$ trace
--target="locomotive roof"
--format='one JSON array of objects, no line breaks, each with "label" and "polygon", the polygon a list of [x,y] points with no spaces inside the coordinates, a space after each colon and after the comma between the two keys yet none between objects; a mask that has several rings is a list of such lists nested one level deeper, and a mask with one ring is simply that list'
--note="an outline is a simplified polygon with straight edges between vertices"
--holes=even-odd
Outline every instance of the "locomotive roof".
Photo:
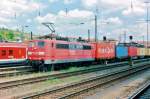
[{"label": "locomotive roof", "polygon": [[26,44],[17,42],[13,43],[7,42],[0,42],[0,47],[5,46],[9,47],[13,47],[26,46]]},{"label": "locomotive roof", "polygon": [[38,39],[36,40],[32,40],[28,42],[37,41],[43,41],[48,42],[52,41],[56,42],[69,43],[77,43],[88,44],[92,44],[88,42],[84,42],[72,41],[67,41],[52,39],[54,40],[48,39]]}]

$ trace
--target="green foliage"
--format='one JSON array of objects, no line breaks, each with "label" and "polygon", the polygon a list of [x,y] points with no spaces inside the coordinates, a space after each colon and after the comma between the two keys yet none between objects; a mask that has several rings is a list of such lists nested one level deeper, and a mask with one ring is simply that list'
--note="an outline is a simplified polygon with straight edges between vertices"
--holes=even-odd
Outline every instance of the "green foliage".
[{"label": "green foliage", "polygon": [[3,37],[0,33],[0,41],[2,41]]},{"label": "green foliage", "polygon": [[[0,42],[2,40],[11,41],[15,41],[19,39],[21,35],[21,32],[18,30],[14,31],[16,30],[4,29],[6,28],[0,28]],[[29,33],[24,33],[24,37],[26,37],[24,39],[28,40],[30,36]]]},{"label": "green foliage", "polygon": [[18,37],[18,33],[15,32],[15,31],[7,29],[2,28],[2,30],[0,27],[0,40],[4,40],[11,41],[15,40],[16,37]]},{"label": "green foliage", "polygon": [[8,40],[14,40],[14,32],[10,31],[7,33],[7,36]]}]

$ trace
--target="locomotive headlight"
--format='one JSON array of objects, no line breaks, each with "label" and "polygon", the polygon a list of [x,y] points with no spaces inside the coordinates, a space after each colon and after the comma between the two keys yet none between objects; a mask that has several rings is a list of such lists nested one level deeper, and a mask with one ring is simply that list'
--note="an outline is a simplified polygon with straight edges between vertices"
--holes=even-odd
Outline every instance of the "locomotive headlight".
[{"label": "locomotive headlight", "polygon": [[32,55],[32,52],[28,52],[28,55]]},{"label": "locomotive headlight", "polygon": [[45,55],[45,52],[38,52],[38,55]]}]

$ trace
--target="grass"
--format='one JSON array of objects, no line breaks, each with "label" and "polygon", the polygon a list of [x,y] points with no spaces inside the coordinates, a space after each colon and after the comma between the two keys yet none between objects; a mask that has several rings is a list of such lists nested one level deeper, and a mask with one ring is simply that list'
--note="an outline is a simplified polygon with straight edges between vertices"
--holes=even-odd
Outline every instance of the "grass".
[{"label": "grass", "polygon": [[64,79],[55,78],[47,80],[46,83],[51,84],[58,84],[71,82],[75,81],[79,81],[83,78],[79,78],[78,76],[71,76],[73,77],[62,78]]},{"label": "grass", "polygon": [[63,73],[66,72],[71,72],[83,69],[86,67],[70,67],[69,69],[61,70],[59,71]]}]

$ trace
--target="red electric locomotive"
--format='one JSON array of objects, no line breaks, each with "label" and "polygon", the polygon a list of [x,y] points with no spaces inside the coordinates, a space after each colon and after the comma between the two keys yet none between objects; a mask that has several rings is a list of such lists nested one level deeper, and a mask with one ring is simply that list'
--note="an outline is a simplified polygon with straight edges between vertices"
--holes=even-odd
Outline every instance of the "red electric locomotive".
[{"label": "red electric locomotive", "polygon": [[79,62],[94,61],[95,57],[95,53],[94,46],[93,44],[77,42],[75,42],[65,41],[57,40],[53,39],[55,40],[34,40],[30,41],[30,43],[28,49],[28,58],[33,66],[38,66],[38,69],[44,69],[45,71],[45,67],[47,70],[47,66],[54,65],[52,64],[66,63]]},{"label": "red electric locomotive", "polygon": [[22,63],[26,61],[27,59],[27,45],[22,43],[7,43],[3,42],[1,43],[0,44],[0,64],[6,64],[10,63],[8,64],[13,63]]}]

